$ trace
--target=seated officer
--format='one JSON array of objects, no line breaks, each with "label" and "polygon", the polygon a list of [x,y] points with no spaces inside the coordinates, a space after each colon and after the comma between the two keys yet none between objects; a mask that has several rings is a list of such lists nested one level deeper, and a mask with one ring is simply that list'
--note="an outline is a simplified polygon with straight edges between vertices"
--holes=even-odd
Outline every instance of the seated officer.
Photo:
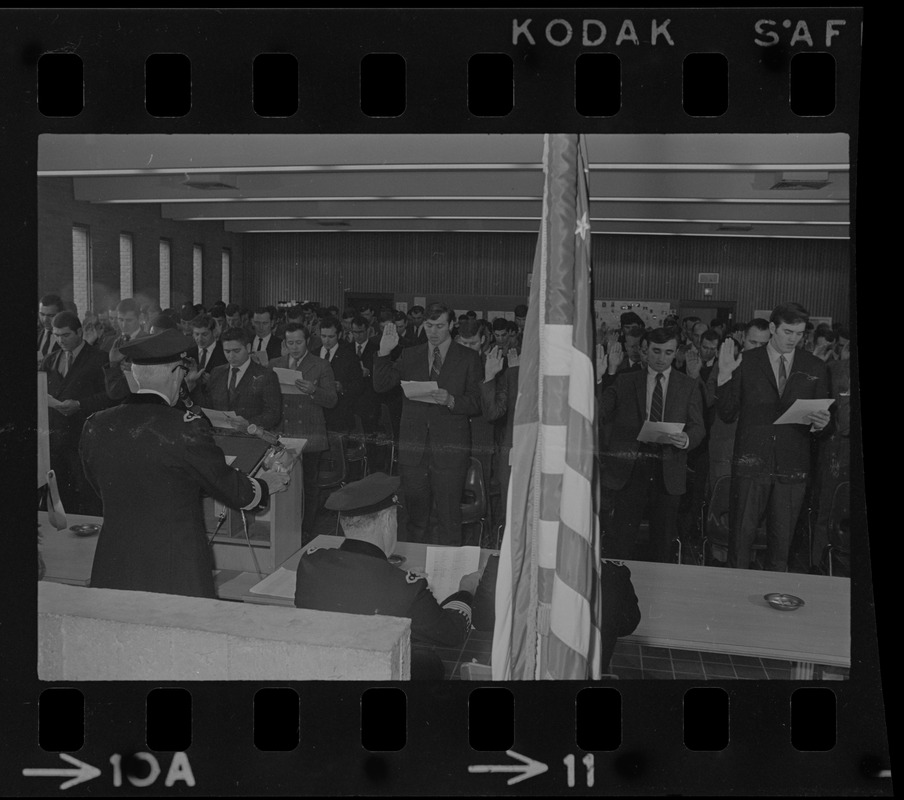
[{"label": "seated officer", "polygon": [[[397,542],[396,496],[401,479],[381,473],[375,473],[335,491],[326,502],[326,508],[338,511],[346,539],[339,548],[309,550],[298,562],[295,607],[356,614],[374,614],[411,618],[411,643],[454,648],[464,642],[471,628],[471,605],[477,577],[476,573],[464,577],[457,592],[439,603],[428,588],[426,579],[411,571],[406,572],[390,564],[386,557],[392,554]],[[434,652],[413,646],[412,651],[412,678],[443,678],[442,665]]]}]

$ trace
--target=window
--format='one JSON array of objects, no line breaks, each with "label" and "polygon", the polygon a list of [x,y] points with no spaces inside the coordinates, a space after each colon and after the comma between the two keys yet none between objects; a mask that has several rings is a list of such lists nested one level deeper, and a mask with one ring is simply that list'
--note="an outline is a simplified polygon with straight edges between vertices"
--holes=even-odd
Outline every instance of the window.
[{"label": "window", "polygon": [[231,251],[227,248],[222,249],[221,298],[223,302],[229,303],[230,299],[230,283],[231,261]]},{"label": "window", "polygon": [[193,246],[193,302],[196,304],[203,304],[203,299],[202,285],[203,281],[203,246],[197,244]]},{"label": "window", "polygon": [[121,233],[119,239],[120,265],[120,295],[121,299],[130,298],[133,296],[133,238],[132,234],[126,233]]},{"label": "window", "polygon": [[85,226],[75,225],[72,230],[73,266],[73,298],[81,318],[92,306],[92,258],[90,234],[89,228]]},{"label": "window", "polygon": [[171,241],[161,238],[159,246],[159,306],[163,309],[170,307],[171,275]]}]

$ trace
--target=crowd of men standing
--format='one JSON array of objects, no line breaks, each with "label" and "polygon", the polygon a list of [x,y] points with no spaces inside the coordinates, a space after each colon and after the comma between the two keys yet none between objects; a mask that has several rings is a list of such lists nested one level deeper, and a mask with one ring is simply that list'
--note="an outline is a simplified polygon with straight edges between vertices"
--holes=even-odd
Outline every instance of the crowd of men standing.
[{"label": "crowd of men standing", "polygon": [[[270,305],[248,310],[232,302],[154,311],[127,298],[105,313],[81,318],[56,295],[44,295],[39,303],[38,368],[48,374],[51,459],[64,507],[76,513],[101,515],[100,501],[86,480],[78,456],[79,435],[87,415],[123,401],[133,390],[129,364],[119,350],[127,341],[173,327],[193,337],[192,368],[185,377],[184,403],[234,413],[236,428],[252,426],[308,440],[301,462],[305,488],[304,539],[312,538],[319,501],[317,483],[320,457],[338,437],[392,437],[397,447],[406,540],[455,545],[478,543],[475,532],[461,528],[461,500],[467,474],[476,459],[487,494],[498,499],[490,505],[491,527],[498,527],[504,517],[525,306],[515,309],[515,320],[481,320],[474,311],[459,317],[441,302],[402,311],[364,306],[344,311],[310,302],[279,310]],[[720,478],[730,489],[729,567],[753,566],[752,544],[758,528],[766,527],[765,569],[785,570],[802,513],[815,520],[811,559],[814,571],[822,570],[830,495],[849,471],[850,334],[843,326],[814,328],[802,306],[790,302],[777,307],[769,320],[757,319],[729,331],[716,319],[709,325],[694,317],[664,320],[661,327],[649,328],[635,313],[624,314],[619,329],[598,331],[597,370],[605,554],[611,557],[674,560],[673,542],[701,536],[701,509],[711,501]],[[831,412],[814,413],[807,425],[773,425],[775,418],[796,399],[835,398]],[[647,422],[680,423],[680,428],[654,441],[638,442],[638,433]],[[403,384],[434,381],[437,387],[419,400],[406,397]],[[371,470],[394,468],[382,451],[370,446]],[[648,520],[649,547],[638,545],[642,520]]]}]

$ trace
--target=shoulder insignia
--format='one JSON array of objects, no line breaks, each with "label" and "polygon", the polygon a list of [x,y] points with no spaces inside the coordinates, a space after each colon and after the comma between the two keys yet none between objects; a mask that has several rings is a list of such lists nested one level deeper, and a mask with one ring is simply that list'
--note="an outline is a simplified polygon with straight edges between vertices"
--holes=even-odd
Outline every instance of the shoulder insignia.
[{"label": "shoulder insignia", "polygon": [[409,570],[410,571],[406,571],[405,580],[406,578],[406,583],[413,584],[419,580],[423,577],[414,572]]},{"label": "shoulder insignia", "polygon": [[202,415],[195,412],[189,409],[184,413],[183,418],[183,422],[191,422],[197,420],[202,419]]},{"label": "shoulder insignia", "polygon": [[321,549],[320,547],[314,547],[307,550],[306,550],[304,555],[309,555]]}]

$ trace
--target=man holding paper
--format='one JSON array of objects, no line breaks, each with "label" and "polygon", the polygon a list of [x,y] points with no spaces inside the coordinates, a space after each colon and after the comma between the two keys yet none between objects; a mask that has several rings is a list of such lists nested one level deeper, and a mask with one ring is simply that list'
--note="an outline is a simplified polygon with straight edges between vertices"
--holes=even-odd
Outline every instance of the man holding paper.
[{"label": "man holding paper", "polygon": [[[483,371],[479,354],[451,340],[452,311],[445,305],[434,302],[427,310],[424,328],[427,333],[427,343],[405,348],[395,362],[389,356],[400,340],[394,322],[386,323],[377,356],[373,359],[373,384],[376,392],[385,392],[401,384],[435,382],[437,386],[416,398],[406,390],[400,428],[399,466],[408,519],[407,536],[412,541],[461,546],[461,501],[470,455],[470,435],[469,416],[481,414],[480,387]],[[428,528],[431,510],[435,506],[439,529],[435,535]]]},{"label": "man holding paper", "polygon": [[[647,509],[650,528],[651,560],[663,562],[670,560],[670,549],[677,533],[677,513],[681,497],[686,491],[687,453],[702,441],[705,431],[702,413],[702,396],[697,381],[671,368],[679,345],[673,329],[657,328],[649,334],[649,348],[644,369],[625,371],[605,382],[599,405],[600,424],[612,424],[607,450],[601,453],[603,486],[615,492],[612,522],[603,543],[606,558],[631,559],[640,522]],[[601,372],[607,371],[608,364],[603,362]]]},{"label": "man holding paper", "polygon": [[810,433],[824,430],[831,418],[827,407],[807,411],[800,419],[800,423],[780,424],[780,419],[799,400],[812,401],[829,397],[828,374],[823,361],[796,346],[804,334],[810,314],[798,303],[785,303],[775,308],[770,318],[771,339],[766,346],[751,350],[736,359],[731,342],[723,343],[719,356],[718,384],[716,394],[718,415],[727,423],[737,421],[732,473],[728,566],[746,568],[750,565],[751,546],[757,529],[765,514],[767,525],[766,570],[787,571],[791,540],[803,503],[810,464],[811,447]]}]

